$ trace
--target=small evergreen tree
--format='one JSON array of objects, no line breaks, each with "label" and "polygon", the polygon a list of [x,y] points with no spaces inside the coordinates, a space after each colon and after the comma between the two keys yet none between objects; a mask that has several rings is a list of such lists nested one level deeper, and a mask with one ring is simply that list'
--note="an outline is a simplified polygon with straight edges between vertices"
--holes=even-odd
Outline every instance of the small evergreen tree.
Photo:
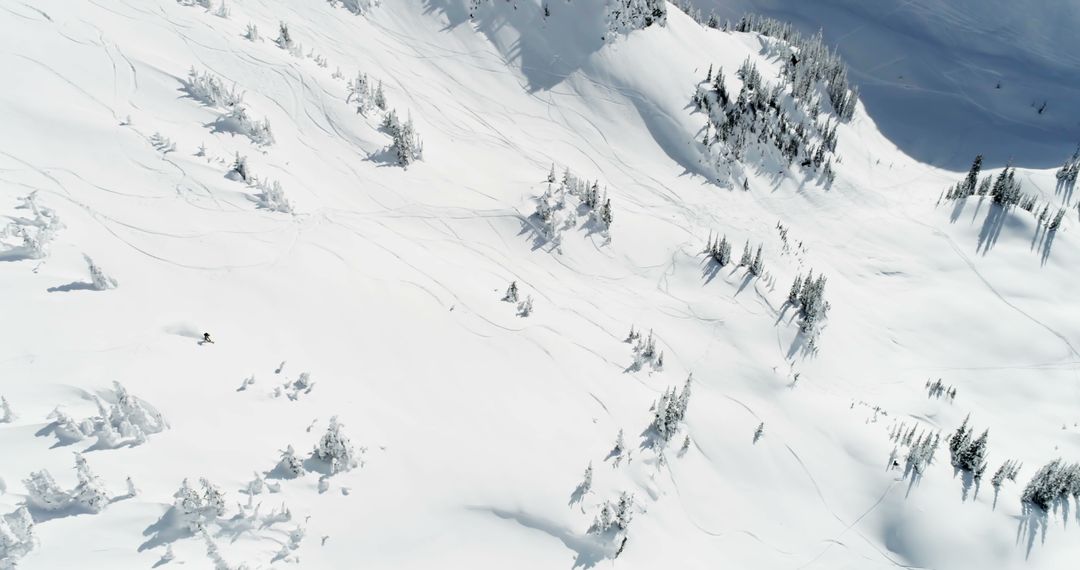
[{"label": "small evergreen tree", "polygon": [[963,184],[964,193],[969,196],[974,194],[983,159],[982,155],[977,155],[974,160],[972,165]]},{"label": "small evergreen tree", "polygon": [[281,456],[279,460],[277,468],[283,477],[288,478],[294,478],[304,474],[304,468],[302,462],[296,455],[293,446],[289,445],[286,449],[281,452]]},{"label": "small evergreen tree", "polygon": [[17,419],[17,415],[13,411],[6,397],[0,396],[0,423],[10,423]]},{"label": "small evergreen tree", "polygon": [[[313,456],[329,464],[331,474],[350,470],[358,465],[358,456],[349,439],[342,430],[342,426],[338,421],[337,416],[332,416],[326,433],[322,436],[313,452]],[[364,453],[362,448],[359,453]]]},{"label": "small evergreen tree", "polygon": [[713,256],[716,261],[722,266],[726,266],[731,260],[731,245],[726,238],[725,234],[716,246]]},{"label": "small evergreen tree", "polygon": [[375,106],[382,111],[385,111],[387,108],[387,103],[383,87],[383,82],[380,80],[376,89],[373,100]]},{"label": "small evergreen tree", "polygon": [[505,301],[514,303],[518,302],[518,288],[516,284],[516,281],[512,281],[507,290],[505,295],[503,299]]},{"label": "small evergreen tree", "polygon": [[584,473],[582,482],[580,483],[579,488],[582,495],[588,493],[591,489],[592,485],[593,471],[593,467],[591,461],[587,467]]},{"label": "small evergreen tree", "polygon": [[757,249],[754,257],[749,268],[750,273],[756,276],[760,276],[763,270],[762,247],[760,244]]},{"label": "small evergreen tree", "polygon": [[237,152],[235,156],[234,162],[230,171],[234,173],[243,181],[248,182],[250,174],[248,169],[246,156],[242,156]]},{"label": "small evergreen tree", "polygon": [[788,298],[788,303],[794,305],[798,304],[798,301],[802,285],[802,279],[801,275],[797,275],[789,291]]},{"label": "small evergreen tree", "polygon": [[988,437],[988,429],[984,431],[978,438],[972,439],[973,430],[968,424],[970,417],[969,415],[949,440],[950,453],[952,457],[952,464],[958,469],[971,472],[975,480],[980,480],[986,468],[986,461]]},{"label": "small evergreen tree", "polygon": [[533,300],[530,294],[525,300],[519,303],[518,308],[518,312],[519,316],[524,317],[528,317],[531,315],[533,308]]},{"label": "small evergreen tree", "polygon": [[279,35],[275,41],[275,42],[281,49],[291,50],[294,44],[289,31],[288,26],[283,20],[279,24]]},{"label": "small evergreen tree", "polygon": [[600,214],[600,218],[605,227],[610,227],[613,221],[613,213],[610,199],[605,199],[601,208]]},{"label": "small evergreen tree", "polygon": [[616,442],[610,454],[616,457],[621,457],[627,450],[624,440],[624,431],[621,427],[617,433]]}]

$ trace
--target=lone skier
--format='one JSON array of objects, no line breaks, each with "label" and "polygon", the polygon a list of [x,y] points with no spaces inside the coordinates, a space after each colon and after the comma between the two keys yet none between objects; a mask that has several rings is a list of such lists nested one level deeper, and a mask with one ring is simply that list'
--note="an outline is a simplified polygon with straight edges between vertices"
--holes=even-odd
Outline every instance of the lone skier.
[{"label": "lone skier", "polygon": [[210,334],[208,332],[204,332],[203,337],[203,343],[209,343],[213,344],[215,342],[211,340]]}]

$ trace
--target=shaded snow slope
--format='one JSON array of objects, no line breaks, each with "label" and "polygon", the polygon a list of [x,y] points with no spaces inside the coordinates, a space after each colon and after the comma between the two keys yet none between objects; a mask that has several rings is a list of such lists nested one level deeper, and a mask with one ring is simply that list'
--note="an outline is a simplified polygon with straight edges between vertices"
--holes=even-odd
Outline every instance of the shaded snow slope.
[{"label": "shaded snow slope", "polygon": [[[1080,68],[1080,6],[1070,2],[1040,0],[1020,2],[984,1],[888,0],[880,3],[849,0],[800,1],[796,0],[695,0],[696,6],[734,21],[751,11],[790,22],[808,34],[822,29],[826,42],[836,47],[851,67],[853,80],[860,86],[862,100],[886,137],[917,161],[963,170],[975,154],[982,152],[991,165],[1000,167],[1009,161],[1026,168],[1056,167],[1080,140],[1080,115],[1074,103],[1080,99],[1076,70]],[[1045,102],[1044,112],[1037,110]]]},{"label": "shaded snow slope", "polygon": [[[0,390],[19,417],[0,427],[0,515],[27,501],[24,478],[46,468],[64,490],[77,485],[71,452],[81,451],[114,500],[100,513],[33,510],[37,544],[19,568],[213,568],[206,544],[170,508],[184,478],[196,489],[203,476],[225,492],[225,514],[205,525],[224,563],[259,568],[587,568],[613,564],[628,568],[1063,568],[1079,557],[1075,510],[1042,516],[1021,511],[1022,484],[1047,460],[1080,457],[1080,313],[1073,284],[1079,252],[1075,203],[1057,232],[1047,233],[1022,209],[1003,213],[986,198],[937,204],[942,190],[964,176],[925,164],[890,132],[871,98],[839,132],[837,180],[828,190],[793,168],[750,162],[747,192],[712,185],[698,159],[703,117],[689,99],[711,63],[732,73],[747,56],[775,76],[758,36],[706,30],[672,8],[668,24],[603,43],[603,14],[597,4],[555,2],[545,22],[538,1],[493,2],[470,19],[465,0],[388,0],[361,17],[324,1],[230,0],[230,18],[169,0],[1,2],[0,61],[12,80],[0,93],[0,224],[33,225],[19,198],[31,193],[63,223],[38,259],[5,234],[0,269]],[[990,471],[1009,458],[1025,463],[1016,482],[967,490],[943,445],[921,479],[889,467],[898,425],[949,435],[969,413],[976,429],[990,428]],[[533,215],[552,163],[607,188],[615,219],[606,235],[584,212],[552,241]],[[165,417],[168,430],[109,443],[65,437],[54,408],[77,421],[100,414],[94,396],[108,401],[114,380]],[[389,107],[413,121],[423,141],[423,159],[404,169],[394,164],[378,111],[356,114],[345,86],[361,70],[383,84]],[[183,86],[192,66],[243,92],[248,115],[272,126],[273,144],[257,144]],[[829,316],[813,348],[785,301],[792,278],[809,270],[828,275]],[[648,432],[653,403],[693,372],[692,394],[680,432],[665,448]],[[710,264],[701,254],[710,232],[764,247],[765,274]],[[356,450],[357,467],[337,474],[310,456],[335,415]],[[587,533],[602,504],[626,491],[635,497],[626,543]],[[260,180],[280,182],[294,214],[259,207],[256,189],[229,174],[237,155]],[[654,332],[664,369],[635,366],[629,328]],[[1024,189],[1055,205],[1067,203],[1050,170],[1023,170]],[[291,444],[304,464],[299,478],[280,478],[279,453]],[[502,298],[512,280],[535,306],[527,318]],[[959,389],[955,400],[927,397],[925,381],[937,377]],[[120,286],[94,291],[84,254]],[[279,20],[288,23],[294,54],[274,44]],[[594,470],[591,492],[574,494],[589,463]],[[261,494],[243,494],[257,473],[267,478]],[[629,455],[610,454],[621,428]],[[260,41],[244,39],[248,22],[258,26]],[[140,492],[127,497],[128,475]]]}]

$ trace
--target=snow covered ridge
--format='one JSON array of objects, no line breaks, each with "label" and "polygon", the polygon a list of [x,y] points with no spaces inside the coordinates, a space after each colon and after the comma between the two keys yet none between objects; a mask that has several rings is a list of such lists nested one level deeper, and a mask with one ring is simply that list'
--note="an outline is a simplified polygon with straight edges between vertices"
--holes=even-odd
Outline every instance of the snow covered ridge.
[{"label": "snow covered ridge", "polygon": [[652,0],[398,0],[391,2],[247,0],[43,1],[0,5],[0,59],[15,82],[0,92],[0,326],[0,568],[40,568],[700,568],[1068,568],[1080,555],[1075,530],[1080,432],[1075,403],[1080,343],[1080,307],[1075,301],[1077,160],[1070,142],[1047,171],[985,163],[945,170],[914,161],[880,132],[846,66],[820,36],[797,34],[782,21],[749,17],[728,25]]}]

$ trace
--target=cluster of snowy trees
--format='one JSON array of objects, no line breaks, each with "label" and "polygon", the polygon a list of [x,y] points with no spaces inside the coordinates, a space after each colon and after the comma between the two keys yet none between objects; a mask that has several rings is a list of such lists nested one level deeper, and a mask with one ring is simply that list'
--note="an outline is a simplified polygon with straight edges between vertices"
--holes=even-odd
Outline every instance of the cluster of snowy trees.
[{"label": "cluster of snowy trees", "polygon": [[28,218],[24,217],[12,218],[10,222],[0,228],[0,259],[44,259],[48,254],[48,246],[60,229],[64,227],[55,211],[39,204],[36,190],[19,199],[18,209],[30,210],[32,217]]},{"label": "cluster of snowy trees", "polygon": [[951,401],[955,400],[957,390],[956,386],[946,385],[943,383],[940,377],[936,381],[926,380],[926,388],[928,393],[928,397],[932,397],[939,398],[944,397]]},{"label": "cluster of snowy trees", "polygon": [[597,515],[588,530],[589,534],[599,535],[614,539],[626,531],[633,517],[634,495],[623,490],[617,499],[603,502]]},{"label": "cluster of snowy trees", "polygon": [[1061,168],[1056,173],[1056,177],[1059,181],[1059,186],[1068,188],[1072,188],[1075,184],[1080,173],[1080,144],[1073,153],[1065,162]]},{"label": "cluster of snowy trees", "polygon": [[380,127],[392,137],[391,150],[394,160],[403,167],[407,167],[413,162],[423,158],[423,144],[410,115],[403,123],[399,118],[396,109],[389,109],[382,81],[375,82],[366,73],[358,72],[357,76],[347,83],[346,103],[354,105],[357,113],[367,118],[371,112],[384,113]]},{"label": "cluster of snowy trees", "polygon": [[[336,474],[363,466],[362,456],[368,451],[365,447],[356,448],[343,430],[343,425],[336,416],[332,416],[329,422],[328,428],[315,445],[307,465],[297,454],[292,445],[281,451],[276,466],[265,476],[281,479],[293,479],[304,475],[309,468],[322,472],[318,484],[319,492],[326,492],[330,486],[329,478]],[[264,482],[257,473],[256,479],[248,484],[247,492],[252,495],[260,493]],[[271,492],[278,492],[281,487],[274,485],[269,487]],[[318,462],[326,468],[312,466],[310,462]]]},{"label": "cluster of snowy trees", "polygon": [[633,324],[625,341],[633,344],[634,362],[631,366],[631,370],[639,370],[646,365],[650,365],[654,370],[662,370],[664,363],[664,354],[662,350],[658,350],[652,329],[649,330],[647,335],[643,337],[640,330],[635,330]]},{"label": "cluster of snowy trees", "polygon": [[176,151],[176,143],[166,136],[159,132],[154,132],[149,138],[150,143],[155,149],[165,154]]},{"label": "cluster of snowy trees", "polygon": [[253,42],[257,42],[261,40],[261,36],[258,29],[257,25],[251,22],[249,22],[246,26],[245,32],[242,36],[246,39]]},{"label": "cluster of snowy trees", "polygon": [[302,45],[294,40],[286,22],[280,21],[278,35],[274,42],[278,47],[288,52],[295,57],[301,57],[303,52]]},{"label": "cluster of snowy trees", "polygon": [[771,45],[771,55],[780,57],[784,64],[780,72],[790,85],[792,96],[806,107],[813,107],[822,102],[816,94],[822,86],[835,115],[841,120],[846,121],[852,118],[858,99],[858,89],[849,84],[847,67],[836,50],[829,49],[824,43],[821,31],[809,37],[802,35],[789,23],[754,14],[747,14],[734,26],[734,30],[741,32],[754,32],[780,41]]},{"label": "cluster of snowy trees", "polygon": [[249,111],[243,100],[243,93],[237,91],[235,85],[228,88],[220,78],[208,72],[198,72],[193,66],[183,84],[184,88],[191,97],[221,112],[217,122],[217,129],[239,133],[247,137],[257,145],[266,146],[274,144],[274,136],[268,119],[258,120],[251,118]]},{"label": "cluster of snowy trees", "polygon": [[168,428],[168,424],[162,415],[151,405],[131,394],[118,382],[113,382],[114,389],[105,396],[113,402],[107,406],[100,397],[95,396],[94,401],[98,408],[98,415],[89,417],[77,422],[57,407],[48,417],[53,420],[51,426],[55,435],[64,443],[79,441],[89,437],[96,437],[98,447],[113,448],[123,444],[139,445],[146,442],[149,435],[161,432]]},{"label": "cluster of snowy trees", "polygon": [[[275,387],[271,395],[276,398],[284,395],[290,400],[298,400],[301,394],[309,394],[313,389],[314,385],[314,381],[312,381],[308,372],[302,372],[295,381],[286,381],[281,385]],[[245,380],[245,385],[254,383],[254,375],[249,380]]]},{"label": "cluster of snowy trees", "polygon": [[946,199],[960,199],[975,195],[984,196],[989,195],[995,203],[1006,207],[1017,205],[1030,212],[1034,209],[1036,202],[1036,197],[1022,192],[1020,181],[1015,178],[1015,169],[1008,165],[999,173],[997,177],[987,176],[978,181],[982,163],[982,155],[977,155],[964,180],[951,187],[946,194]]},{"label": "cluster of snowy trees", "polygon": [[[260,514],[261,504],[255,506],[250,496],[247,505],[237,503],[238,512],[226,518],[226,499],[223,490],[205,478],[200,478],[198,488],[193,487],[185,477],[174,496],[173,515],[162,518],[174,527],[171,531],[185,531],[203,539],[207,546],[207,554],[218,570],[235,568],[225,561],[213,537],[224,533],[237,534],[269,529],[275,525],[292,521],[292,513],[286,505],[272,509],[269,514]],[[298,549],[306,533],[303,527],[298,525],[286,533],[287,541],[282,544],[282,549],[274,556],[274,561],[281,560],[295,562],[294,551]],[[169,562],[175,558],[170,545],[159,564]],[[247,565],[240,565],[237,569],[246,569]],[[274,541],[281,542],[275,535]]]},{"label": "cluster of snowy trees", "polygon": [[287,197],[283,186],[277,181],[263,180],[253,173],[246,156],[240,155],[238,151],[227,175],[234,180],[245,182],[250,187],[257,191],[250,199],[256,203],[256,207],[274,212],[286,213],[290,214],[294,212],[293,206]]},{"label": "cluster of snowy trees", "polygon": [[253,185],[258,191],[254,197],[257,207],[275,212],[286,213],[293,213],[293,207],[285,195],[284,189],[279,182],[275,180],[269,183],[255,179]]},{"label": "cluster of snowy trees", "polygon": [[[718,238],[710,234],[704,253],[721,266],[725,266],[732,261],[731,252],[731,245],[725,235]],[[744,245],[744,249],[737,266],[746,266],[749,273],[755,276],[760,276],[764,270],[763,249],[763,244],[759,244],[755,254],[751,255],[751,247],[748,239]]]},{"label": "cluster of snowy trees", "polygon": [[403,124],[398,117],[396,111],[392,109],[385,116],[382,123],[382,127],[392,138],[391,150],[398,164],[407,168],[411,163],[422,158],[423,154],[423,143],[414,126],[410,115]]},{"label": "cluster of snowy trees", "polygon": [[653,25],[665,26],[667,21],[667,13],[666,0],[608,0],[606,9],[607,29],[605,39],[612,40],[620,35],[627,34],[635,30],[641,30]]},{"label": "cluster of snowy trees", "polygon": [[236,107],[244,105],[242,92],[238,92],[235,85],[229,87],[218,77],[208,72],[199,72],[192,66],[189,71],[188,77],[183,80],[184,88],[191,97],[211,107],[229,111]]},{"label": "cluster of snowy trees", "polygon": [[812,268],[804,279],[801,275],[797,275],[789,291],[787,302],[792,305],[798,307],[801,320],[800,327],[803,332],[812,332],[818,323],[827,316],[830,305],[824,298],[826,279],[823,273],[814,278]]},{"label": "cluster of snowy trees", "polygon": [[763,79],[755,64],[747,58],[736,73],[742,85],[734,98],[727,86],[727,80],[722,67],[714,74],[711,66],[704,82],[698,85],[692,100],[697,109],[708,116],[702,142],[706,158],[718,169],[720,181],[734,176],[729,163],[744,159],[748,148],[753,145],[760,149],[763,156],[769,151],[778,162],[796,163],[817,173],[825,183],[831,183],[834,178],[832,162],[836,150],[837,134],[837,122],[821,116],[818,104],[808,106],[780,84],[770,84]]},{"label": "cluster of snowy trees", "polygon": [[565,168],[561,179],[557,179],[553,164],[547,178],[547,186],[545,192],[537,198],[536,215],[547,238],[557,242],[559,234],[563,229],[577,227],[578,215],[586,213],[588,225],[606,234],[613,222],[613,208],[606,189],[601,187],[598,180],[590,182],[574,174],[569,168]]},{"label": "cluster of snowy trees", "polygon": [[212,0],[177,0],[177,3],[183,6],[196,7],[200,7],[213,14],[218,17],[227,18],[230,16],[230,10],[227,5],[226,0],[222,0],[215,10]]},{"label": "cluster of snowy trees", "polygon": [[1058,503],[1066,503],[1070,495],[1080,507],[1080,464],[1074,463],[1065,463],[1059,458],[1048,463],[1039,469],[1024,489],[1022,496],[1022,501],[1040,508],[1046,511]]},{"label": "cluster of snowy trees", "polygon": [[507,290],[502,300],[508,302],[517,304],[517,312],[519,316],[526,317],[531,315],[533,308],[533,300],[531,294],[524,299],[520,299],[519,290],[516,281],[512,281]]},{"label": "cluster of snowy trees", "polygon": [[33,530],[34,526],[33,519],[27,507],[23,504],[13,512],[0,516],[0,570],[13,570],[17,567],[19,559],[27,555],[33,548],[36,542]]},{"label": "cluster of snowy trees", "polygon": [[661,450],[677,434],[680,424],[684,419],[691,393],[692,373],[686,380],[681,392],[672,387],[663,393],[658,401],[652,406],[653,420],[650,427],[661,444]]},{"label": "cluster of snowy trees", "polygon": [[[311,459],[324,463],[330,475],[346,471],[363,466],[362,458],[367,449],[364,447],[356,448],[343,430],[343,424],[339,421],[337,416],[332,416],[326,431],[317,442],[311,454]],[[298,456],[293,446],[289,445],[286,449],[280,452],[280,456],[275,467],[269,472],[267,476],[290,479],[298,477],[304,474],[306,470],[303,460]],[[254,487],[261,488],[257,476]]]},{"label": "cluster of snowy trees", "polygon": [[731,262],[731,246],[725,235],[718,240],[714,236],[710,235],[707,245],[704,252],[722,267]]},{"label": "cluster of snowy trees", "polygon": [[201,491],[193,488],[185,477],[179,489],[174,495],[174,506],[180,515],[183,522],[191,532],[198,533],[204,530],[208,524],[213,522],[225,514],[226,506],[224,492],[218,487],[205,478],[199,480]]},{"label": "cluster of snowy trees", "polygon": [[975,481],[979,481],[986,470],[986,464],[988,437],[988,429],[984,431],[979,437],[973,438],[974,433],[973,428],[969,426],[970,415],[968,416],[950,438],[948,443],[953,466],[961,470],[971,472]]},{"label": "cluster of snowy trees", "polygon": [[991,480],[992,485],[997,492],[1006,480],[1015,482],[1016,477],[1022,467],[1022,463],[1012,460],[1006,460],[998,469],[994,474]]},{"label": "cluster of snowy trees", "polygon": [[[982,165],[982,155],[977,155],[964,179],[951,187],[945,193],[945,198],[950,200],[965,199],[972,196],[990,196],[994,203],[1004,208],[1016,206],[1035,215],[1038,223],[1051,232],[1059,229],[1066,213],[1065,207],[1059,207],[1055,214],[1051,213],[1049,201],[1041,210],[1037,208],[1038,201],[1037,196],[1023,192],[1021,184],[1015,175],[1015,168],[1007,165],[996,177],[990,175],[979,178]],[[1070,175],[1075,182],[1075,169],[1080,168],[1080,162],[1072,162],[1080,159],[1080,155],[1074,155],[1058,173],[1059,183],[1068,182]]]},{"label": "cluster of snowy trees", "polygon": [[[905,422],[900,425],[894,426],[889,438],[898,445],[906,446],[908,450],[905,460],[905,472],[921,476],[925,471],[926,467],[932,463],[934,455],[939,446],[940,440],[940,433],[927,433],[924,429],[916,435],[918,425],[913,425],[909,431]],[[897,453],[895,447],[892,456],[895,461]]]},{"label": "cluster of snowy trees", "polygon": [[346,104],[355,104],[357,113],[366,116],[373,110],[387,111],[387,103],[381,79],[375,86],[366,73],[358,72],[357,77],[347,83]]},{"label": "cluster of snowy trees", "polygon": [[27,499],[29,506],[46,511],[74,510],[89,513],[99,513],[109,504],[110,498],[101,479],[93,473],[82,454],[76,452],[75,461],[78,483],[72,490],[65,490],[58,485],[48,470],[34,472],[23,482],[27,489]]},{"label": "cluster of snowy trees", "polygon": [[357,15],[361,15],[373,8],[379,6],[381,0],[328,0],[329,4],[336,7],[339,6]]}]

